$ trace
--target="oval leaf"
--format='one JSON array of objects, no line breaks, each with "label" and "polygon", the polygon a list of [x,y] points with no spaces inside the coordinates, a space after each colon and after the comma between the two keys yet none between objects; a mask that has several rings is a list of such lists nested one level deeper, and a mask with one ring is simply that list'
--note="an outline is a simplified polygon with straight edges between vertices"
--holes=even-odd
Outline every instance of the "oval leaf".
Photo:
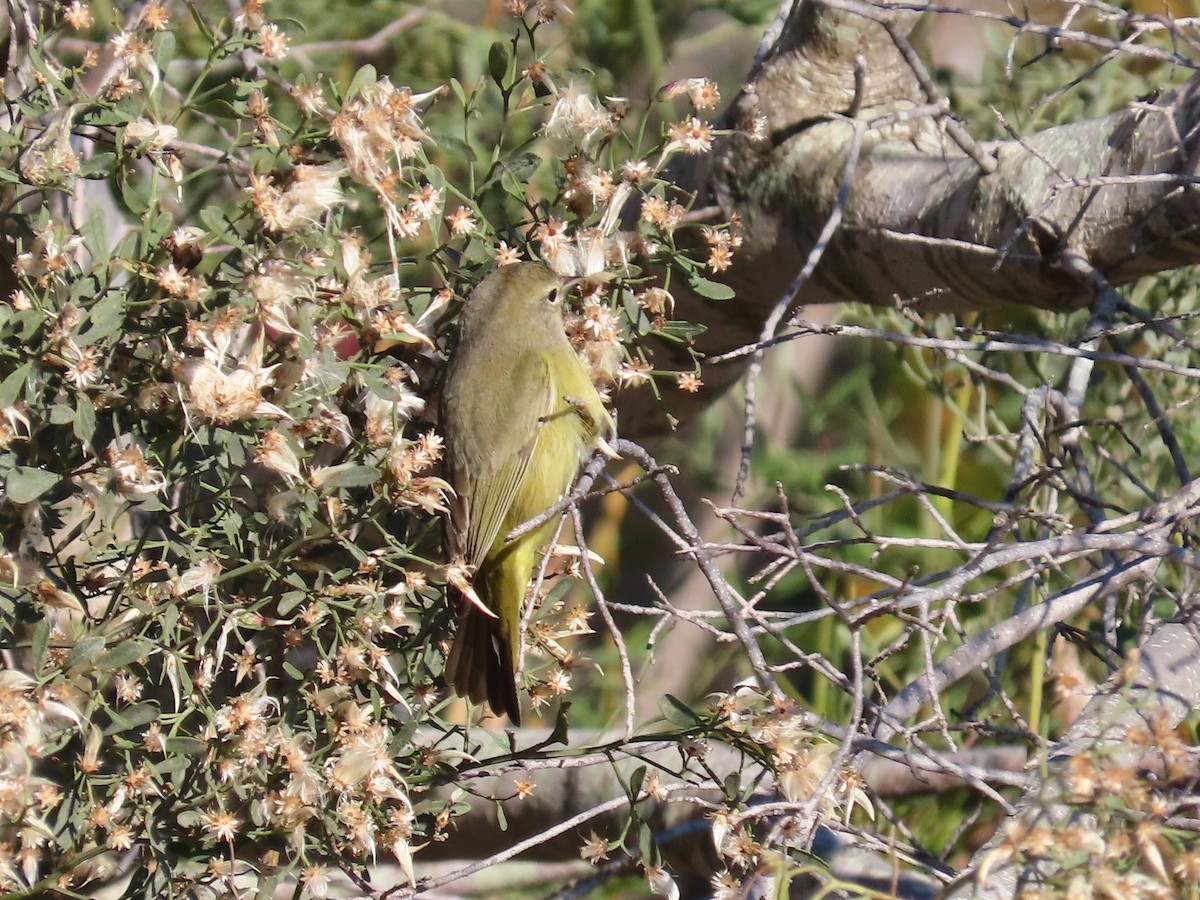
[{"label": "oval leaf", "polygon": [[705,278],[694,273],[688,277],[689,287],[698,295],[705,298],[718,301],[726,301],[734,298],[736,292],[728,286]]},{"label": "oval leaf", "polygon": [[29,503],[37,499],[56,485],[60,480],[60,476],[39,468],[19,466],[6,478],[5,490],[9,501],[18,504]]}]

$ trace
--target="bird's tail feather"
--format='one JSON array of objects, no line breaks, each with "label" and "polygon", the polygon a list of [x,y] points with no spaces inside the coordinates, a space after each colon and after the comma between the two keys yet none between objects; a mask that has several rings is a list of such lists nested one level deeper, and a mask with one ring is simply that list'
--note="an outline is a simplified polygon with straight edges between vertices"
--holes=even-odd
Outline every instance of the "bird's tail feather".
[{"label": "bird's tail feather", "polygon": [[520,725],[520,710],[511,653],[504,652],[503,641],[498,634],[497,621],[466,604],[460,617],[458,630],[448,658],[446,670],[456,692],[476,703],[487,703],[496,714],[507,714],[514,725]]}]

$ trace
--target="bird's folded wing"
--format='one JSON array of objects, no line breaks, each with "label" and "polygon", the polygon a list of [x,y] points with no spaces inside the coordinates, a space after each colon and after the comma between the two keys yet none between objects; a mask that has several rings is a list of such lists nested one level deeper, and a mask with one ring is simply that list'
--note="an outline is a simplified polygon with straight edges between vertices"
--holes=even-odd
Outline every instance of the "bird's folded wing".
[{"label": "bird's folded wing", "polygon": [[[504,428],[512,435],[527,435],[526,439],[516,452],[495,460],[483,472],[465,472],[465,497],[467,516],[465,559],[468,564],[478,566],[484,559],[497,538],[523,481],[529,475],[529,467],[542,432],[542,421],[554,402],[551,377],[545,362],[535,356],[521,373],[525,382],[521,395],[508,411],[508,419]],[[509,528],[521,523],[510,523]]]}]

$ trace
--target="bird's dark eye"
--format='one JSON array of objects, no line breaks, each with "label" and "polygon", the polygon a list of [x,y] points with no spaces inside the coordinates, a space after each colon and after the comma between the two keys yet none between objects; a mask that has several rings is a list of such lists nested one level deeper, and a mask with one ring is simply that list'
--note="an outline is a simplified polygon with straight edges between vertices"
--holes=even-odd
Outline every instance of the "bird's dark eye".
[{"label": "bird's dark eye", "polygon": [[558,302],[560,297],[560,293],[558,289],[552,289],[547,296],[547,301],[552,305],[556,305]]}]

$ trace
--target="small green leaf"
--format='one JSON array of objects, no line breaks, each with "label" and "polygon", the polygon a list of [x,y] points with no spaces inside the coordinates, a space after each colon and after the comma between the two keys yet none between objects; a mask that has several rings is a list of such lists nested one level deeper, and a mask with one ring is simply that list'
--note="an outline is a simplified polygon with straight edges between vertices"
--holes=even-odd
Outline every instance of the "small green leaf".
[{"label": "small green leaf", "polygon": [[46,418],[51,424],[58,425],[65,425],[73,423],[75,418],[75,408],[66,402],[53,404],[46,413]]},{"label": "small green leaf", "polygon": [[211,44],[217,43],[210,25],[206,20],[206,16],[201,14],[194,4],[186,4],[191,14],[193,22],[199,30],[204,42]]},{"label": "small green leaf", "polygon": [[346,92],[346,98],[348,99],[356,97],[366,85],[375,83],[379,80],[375,67],[369,64],[360,68],[354,75]]},{"label": "small green leaf", "polygon": [[678,342],[687,342],[706,331],[707,327],[701,324],[669,319],[660,329],[655,329],[654,333]]},{"label": "small green leaf", "polygon": [[165,72],[175,56],[176,46],[176,40],[174,35],[169,29],[159,32],[155,40],[154,57],[158,69]]},{"label": "small green leaf", "polygon": [[699,717],[685,704],[673,695],[667,694],[659,701],[659,709],[665,719],[675,725],[686,728],[693,727],[701,723]]},{"label": "small green leaf", "polygon": [[640,795],[647,771],[647,767],[643,764],[635,770],[630,778],[629,785],[629,794],[630,798],[636,801]]},{"label": "small green leaf", "polygon": [[641,861],[648,866],[653,866],[657,864],[659,857],[658,849],[650,825],[641,820],[638,824],[638,844]]},{"label": "small green leaf", "polygon": [[[165,759],[150,765],[151,771],[161,779],[164,776],[183,772],[193,763],[193,759],[187,756],[177,756],[169,755]],[[167,744],[168,752],[172,752],[172,742],[180,739],[168,739]],[[200,752],[204,752],[203,746]]]},{"label": "small green leaf", "polygon": [[199,757],[208,750],[208,746],[204,741],[188,737],[180,736],[167,738],[165,742],[167,755],[176,756]]},{"label": "small green leaf", "polygon": [[80,639],[69,652],[63,665],[63,670],[69,670],[79,665],[92,661],[104,651],[105,641],[101,635],[87,635]]},{"label": "small green leaf", "polygon": [[493,80],[499,87],[503,88],[505,79],[507,78],[511,57],[510,49],[504,41],[495,41],[490,47],[488,55],[488,70]]},{"label": "small green leaf", "polygon": [[160,710],[157,704],[151,701],[144,701],[124,710],[111,712],[114,721],[105,730],[106,736],[132,730],[158,720],[161,714]]},{"label": "small green leaf", "polygon": [[374,467],[354,464],[345,464],[326,469],[327,477],[321,477],[319,469],[314,474],[315,479],[320,481],[321,488],[343,488],[364,487],[375,483],[381,476],[380,471]]},{"label": "small green leaf", "polygon": [[465,161],[473,163],[477,161],[477,156],[471,146],[461,139],[453,136],[442,134],[437,134],[433,138],[440,147],[460,157]]},{"label": "small green leaf", "polygon": [[505,169],[520,182],[527,182],[541,164],[543,160],[535,153],[527,151],[505,165]]},{"label": "small green leaf", "polygon": [[46,618],[41,618],[34,627],[31,635],[30,652],[35,672],[40,667],[48,646],[50,630],[50,620]]},{"label": "small green leaf", "polygon": [[498,799],[495,804],[497,821],[497,825],[501,831],[507,831],[508,827],[507,819],[504,810],[503,804]]},{"label": "small green leaf", "polygon": [[689,287],[699,296],[716,301],[726,301],[734,298],[736,294],[734,290],[728,286],[705,278],[697,273],[692,273],[688,278]]},{"label": "small green leaf", "polygon": [[116,165],[117,155],[111,152],[99,153],[81,162],[78,171],[79,177],[100,179],[109,177]]},{"label": "small green leaf", "polygon": [[126,209],[139,219],[149,209],[150,201],[146,185],[129,170],[123,170],[117,173],[116,180],[120,198]]},{"label": "small green leaf", "polygon": [[94,404],[87,395],[79,394],[77,401],[76,412],[73,427],[74,434],[83,444],[90,445],[96,428],[96,416]]},{"label": "small green leaf", "polygon": [[115,291],[107,294],[98,300],[90,309],[88,315],[89,326],[80,334],[79,339],[82,343],[93,343],[120,332],[125,324],[125,295]]},{"label": "small green leaf", "polygon": [[32,361],[27,361],[12,372],[0,382],[0,409],[12,406],[20,395],[25,380],[32,368]]},{"label": "small green leaf", "polygon": [[280,599],[277,609],[278,615],[285,616],[304,602],[308,595],[306,590],[287,591]]},{"label": "small green leaf", "polygon": [[150,654],[154,645],[145,640],[135,638],[121,642],[103,654],[96,662],[96,668],[101,670],[110,671],[124,668],[130,664]]},{"label": "small green leaf", "polygon": [[231,224],[220,206],[212,205],[202,209],[198,214],[201,224],[208,233],[221,240],[240,248],[245,246],[244,241]]},{"label": "small green leaf", "polygon": [[20,504],[32,502],[47,492],[60,481],[60,476],[39,468],[18,466],[7,476],[5,488],[7,499],[11,502]]}]

